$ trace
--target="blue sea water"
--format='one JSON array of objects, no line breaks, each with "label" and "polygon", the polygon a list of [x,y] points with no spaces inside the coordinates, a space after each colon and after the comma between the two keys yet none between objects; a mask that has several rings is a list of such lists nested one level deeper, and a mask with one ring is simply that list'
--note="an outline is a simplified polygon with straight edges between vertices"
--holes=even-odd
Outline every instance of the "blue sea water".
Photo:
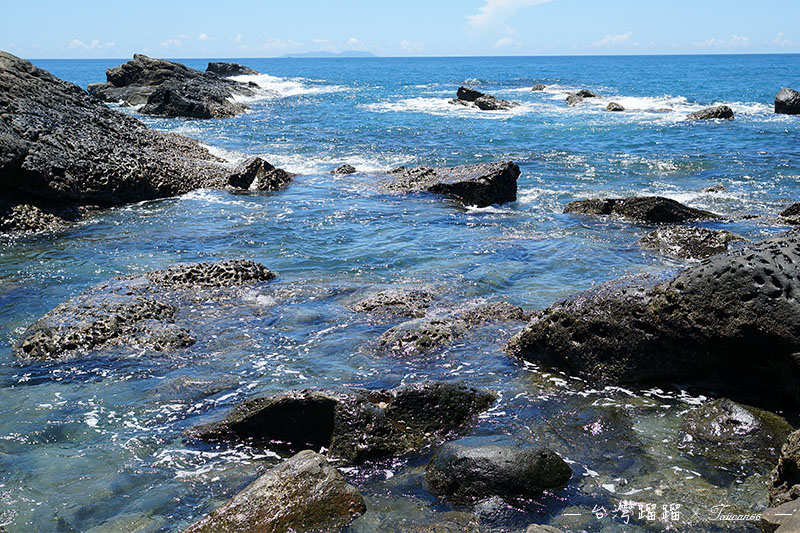
[{"label": "blue sea water", "polygon": [[[232,164],[254,154],[299,175],[287,189],[263,196],[210,190],[103,211],[66,232],[0,241],[0,397],[5,408],[0,424],[0,519],[8,531],[180,531],[260,474],[275,458],[247,447],[202,449],[182,438],[185,428],[214,419],[247,396],[300,387],[352,386],[387,387],[427,379],[461,381],[498,391],[501,399],[474,427],[473,434],[507,434],[550,446],[571,462],[575,475],[567,488],[515,506],[490,501],[474,509],[488,527],[511,532],[533,522],[593,531],[693,530],[692,511],[705,518],[718,503],[756,513],[765,507],[769,465],[748,462],[724,467],[685,450],[679,414],[708,398],[682,390],[593,390],[568,377],[511,360],[500,349],[516,327],[486,327],[427,357],[404,359],[375,351],[375,341],[390,325],[350,311],[348,304],[384,287],[433,287],[455,302],[499,298],[535,310],[596,284],[626,274],[675,271],[688,263],[642,250],[635,242],[654,228],[612,219],[591,219],[561,213],[566,202],[587,197],[658,194],[725,215],[726,219],[703,224],[757,240],[787,228],[774,215],[800,198],[800,118],[773,114],[772,101],[780,87],[800,87],[800,55],[734,55],[718,56],[257,59],[237,60],[265,74],[249,78],[262,87],[243,116],[208,121],[146,117],[123,108],[153,128],[196,137]],[[60,302],[114,275],[161,268],[177,262],[241,257],[255,259],[280,274],[275,282],[242,295],[242,308],[205,324],[201,341],[181,353],[89,356],[62,362],[32,363],[18,360],[11,349],[26,327]],[[427,195],[389,196],[373,187],[379,173],[395,166],[463,164],[511,158],[521,167],[517,202],[477,210]],[[428,493],[421,481],[429,450],[401,460],[344,471],[366,496],[369,512],[350,527],[353,532],[402,530],[406,519],[426,519],[455,508]],[[685,519],[673,524],[643,519],[628,527],[612,515],[597,519],[593,506],[610,508],[624,500],[661,505],[681,504]],[[124,60],[34,60],[35,64],[79,85],[105,80],[104,70]],[[446,103],[463,84],[522,104],[510,112],[484,112]],[[686,114],[716,104],[728,104],[737,115],[732,122],[686,122]],[[602,96],[573,108],[564,104],[565,93],[586,87]],[[728,524],[705,520],[702,530],[759,530],[756,522]],[[609,411],[628,420],[620,428],[595,429]],[[343,162],[357,166],[358,175],[334,177],[329,171]],[[203,70],[208,60],[186,59],[185,65]],[[625,112],[604,111],[610,100],[624,105]],[[530,91],[536,82],[549,86],[544,92]],[[701,192],[716,184],[726,187],[720,192]]]}]

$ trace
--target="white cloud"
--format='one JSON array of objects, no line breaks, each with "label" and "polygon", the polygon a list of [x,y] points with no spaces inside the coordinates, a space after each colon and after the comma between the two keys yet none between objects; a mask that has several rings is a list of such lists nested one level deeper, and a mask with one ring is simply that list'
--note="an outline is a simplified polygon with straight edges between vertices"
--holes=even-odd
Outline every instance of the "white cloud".
[{"label": "white cloud", "polygon": [[198,40],[203,41],[212,41],[215,39],[205,33],[200,33],[197,37]]},{"label": "white cloud", "polygon": [[229,40],[234,42],[239,43],[242,41],[242,35],[240,34],[235,35],[237,36],[231,37],[230,36]]},{"label": "white cloud", "polygon": [[735,34],[732,34],[730,39],[716,38],[710,38],[705,41],[692,43],[695,47],[704,48],[738,48],[749,47],[751,44],[751,40],[745,36],[739,36]]},{"label": "white cloud", "polygon": [[611,47],[627,43],[632,35],[632,31],[628,31],[628,32],[624,34],[614,35],[606,35],[605,37],[591,45],[593,47]]},{"label": "white cloud", "polygon": [[176,39],[173,38],[161,43],[161,47],[167,49],[165,48],[174,47],[182,47],[182,43],[180,40]]},{"label": "white cloud", "polygon": [[494,43],[494,47],[496,48],[500,48],[512,45],[514,40],[510,37],[503,37],[498,40]]},{"label": "white cloud", "polygon": [[72,38],[69,43],[69,48],[74,49],[81,49],[85,50],[100,49],[109,48],[113,47],[117,43],[113,42],[100,43],[100,41],[96,39],[87,44],[80,40],[75,38]]},{"label": "white cloud", "polygon": [[351,50],[364,50],[366,49],[365,45],[356,38],[352,37],[346,41],[346,46]]},{"label": "white cloud", "polygon": [[554,1],[552,0],[485,0],[485,5],[480,8],[478,14],[467,16],[468,24],[474,29],[480,29],[492,26],[503,22],[509,18],[520,8],[538,5]]},{"label": "white cloud", "polygon": [[787,47],[795,45],[791,40],[785,39],[783,32],[779,32],[773,40],[773,44],[782,47]]},{"label": "white cloud", "polygon": [[416,53],[422,52],[424,49],[424,43],[420,42],[412,42],[407,40],[403,40],[400,44],[401,49],[407,52]]}]

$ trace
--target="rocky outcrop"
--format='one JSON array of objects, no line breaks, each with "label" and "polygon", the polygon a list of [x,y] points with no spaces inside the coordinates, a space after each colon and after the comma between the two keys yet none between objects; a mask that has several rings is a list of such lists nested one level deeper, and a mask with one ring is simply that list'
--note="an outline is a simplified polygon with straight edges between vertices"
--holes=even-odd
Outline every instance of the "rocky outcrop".
[{"label": "rocky outcrop", "polygon": [[222,77],[228,77],[244,75],[257,75],[261,73],[251,68],[240,64],[228,62],[209,62],[207,67],[206,72],[212,73]]},{"label": "rocky outcrop", "polygon": [[518,498],[535,497],[546,489],[561,487],[567,483],[572,475],[571,467],[559,456],[550,450],[533,446],[505,437],[468,437],[443,444],[427,465],[425,478],[428,486],[432,491],[455,501],[468,502],[495,496],[506,498]]},{"label": "rocky outcrop", "polygon": [[781,394],[800,401],[800,368],[795,354],[800,351],[800,280],[797,275],[800,258],[800,235],[794,231],[758,243],[745,245],[739,250],[711,257],[667,280],[643,276],[625,278],[604,284],[541,311],[506,347],[508,353],[556,367],[594,382],[609,383],[639,383],[681,379],[691,383],[735,388],[768,387],[773,395]]},{"label": "rocky outcrop", "polygon": [[783,222],[793,225],[800,225],[800,201],[791,205],[780,213],[780,218],[781,216]]},{"label": "rocky outcrop", "polygon": [[492,393],[456,384],[438,383],[424,383],[387,390],[301,390],[248,400],[235,408],[219,422],[193,428],[188,436],[209,441],[230,441],[245,440],[253,445],[266,446],[274,442],[286,443],[291,449],[328,449],[331,456],[356,464],[369,460],[387,458],[418,449],[436,442],[451,432],[463,427],[473,416],[489,407],[495,398]]},{"label": "rocky outcrop", "polygon": [[134,118],[112,110],[94,99],[77,86],[63,81],[23,60],[5,52],[0,52],[0,176],[0,226],[10,230],[34,230],[60,227],[79,218],[86,206],[109,206],[177,195],[200,187],[223,187],[226,172],[217,159],[198,143],[180,136],[152,131]]},{"label": "rocky outcrop", "polygon": [[769,502],[771,506],[776,506],[800,499],[800,431],[795,431],[789,435],[782,447],[777,465],[773,470],[770,476],[769,487]]},{"label": "rocky outcrop", "polygon": [[296,175],[275,167],[268,162],[258,157],[251,157],[237,166],[228,178],[228,185],[234,188],[239,189],[261,191],[271,191],[280,189],[289,184]]},{"label": "rocky outcrop", "polygon": [[277,533],[309,531],[338,531],[367,510],[364,499],[355,487],[347,483],[343,476],[320,455],[307,449],[275,466],[238,493],[229,501],[211,512],[207,516],[186,529],[185,533],[237,532],[252,531]]},{"label": "rocky outcrop", "polygon": [[762,533],[797,533],[800,529],[800,500],[792,500],[776,507],[770,508],[761,513],[760,525]]},{"label": "rocky outcrop", "polygon": [[[85,354],[97,349],[115,345],[138,346],[155,351],[167,351],[191,345],[196,341],[188,324],[179,324],[177,319],[181,305],[193,298],[198,289],[218,289],[268,281],[276,276],[264,266],[248,260],[230,260],[216,263],[192,263],[176,265],[167,269],[113,279],[99,284],[60,304],[37,321],[24,333],[17,349],[18,355],[26,358],[58,359]],[[189,291],[189,295],[180,294],[179,291]]]},{"label": "rocky outcrop", "polygon": [[494,96],[486,94],[476,90],[461,86],[457,92],[457,98],[450,101],[451,104],[470,106],[475,107],[481,110],[488,111],[509,110],[520,105],[517,103],[495,98]]},{"label": "rocky outcrop", "polygon": [[781,114],[796,115],[800,114],[800,92],[789,88],[782,88],[775,97],[774,106],[775,113]]},{"label": "rocky outcrop", "polygon": [[606,107],[607,112],[608,111],[615,112],[624,111],[625,109],[623,106],[615,102],[610,102]]},{"label": "rocky outcrop", "polygon": [[704,220],[721,218],[719,215],[703,210],[688,207],[674,200],[662,197],[652,196],[641,197],[596,199],[590,199],[570,202],[565,206],[564,213],[568,213],[588,215],[618,215],[638,222],[651,223],[680,223],[693,220]]},{"label": "rocky outcrop", "polygon": [[88,89],[91,94],[104,101],[129,105],[137,105],[144,104],[140,111],[144,114],[175,117],[204,118],[221,118],[237,116],[248,108],[244,105],[231,100],[236,96],[254,96],[251,85],[240,83],[221,77],[214,73],[195,70],[178,63],[136,54],[133,60],[107,70],[107,83],[90,84]]},{"label": "rocky outcrop", "polygon": [[593,93],[593,92],[586,89],[582,89],[577,92],[569,94],[566,98],[567,104],[571,106],[575,106],[582,102],[584,99],[591,98],[597,98],[597,94]]},{"label": "rocky outcrop", "polygon": [[384,182],[384,187],[387,191],[396,193],[425,192],[440,194],[454,198],[467,205],[482,207],[516,201],[517,181],[521,171],[516,163],[507,161],[444,168],[418,167],[390,173],[391,179]]},{"label": "rocky outcrop", "polygon": [[532,87],[532,91],[543,91],[546,89],[546,85],[539,83],[540,84],[536,84]]},{"label": "rocky outcrop", "polygon": [[397,289],[390,289],[373,294],[353,304],[352,309],[357,312],[371,313],[377,315],[420,318],[424,316],[435,296],[432,292],[416,289],[409,290]]},{"label": "rocky outcrop", "polygon": [[701,227],[669,225],[660,227],[639,240],[638,244],[644,248],[656,251],[684,259],[703,259],[717,254],[726,252],[730,243],[736,241],[744,241],[744,238],[725,230],[713,230]]},{"label": "rocky outcrop", "polygon": [[346,175],[356,173],[356,168],[349,164],[342,164],[331,171],[331,174],[342,175]]},{"label": "rocky outcrop", "polygon": [[734,112],[728,105],[722,105],[704,109],[690,114],[685,118],[688,120],[710,120],[714,119],[719,120],[732,120],[734,117]]}]

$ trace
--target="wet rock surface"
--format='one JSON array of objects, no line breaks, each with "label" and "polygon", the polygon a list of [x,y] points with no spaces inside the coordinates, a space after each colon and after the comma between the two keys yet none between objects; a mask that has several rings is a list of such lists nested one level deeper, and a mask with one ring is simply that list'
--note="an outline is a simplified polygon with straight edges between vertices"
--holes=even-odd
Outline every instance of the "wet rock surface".
[{"label": "wet rock surface", "polygon": [[245,75],[256,75],[261,74],[256,70],[251,68],[237,63],[225,62],[209,62],[206,71],[222,77],[227,77]]},{"label": "wet rock surface", "polygon": [[782,88],[775,97],[774,108],[775,113],[782,114],[796,115],[800,114],[800,92],[789,88]]},{"label": "wet rock surface", "polygon": [[532,87],[532,91],[543,91],[546,89],[546,85],[542,84],[536,84]]},{"label": "wet rock surface", "polygon": [[252,157],[239,164],[229,176],[228,181],[229,186],[239,189],[262,191],[268,191],[277,190],[282,188],[289,184],[296,175],[275,167],[268,162],[258,157]]},{"label": "wet rock surface", "polygon": [[202,187],[221,187],[226,173],[219,161],[197,142],[180,136],[153,131],[134,118],[112,110],[97,101],[75,85],[61,80],[23,60],[5,52],[0,52],[0,105],[4,109],[0,122],[0,190],[4,199],[0,202],[0,226],[10,230],[39,230],[63,227],[78,219],[84,206],[109,206],[177,195]]},{"label": "wet rock surface", "polygon": [[506,101],[470,88],[462,86],[457,91],[457,98],[450,101],[451,104],[458,105],[471,106],[486,111],[498,111],[509,110],[520,105],[515,102]]},{"label": "wet rock surface", "polygon": [[263,446],[277,441],[298,449],[326,447],[330,456],[355,464],[390,457],[416,450],[436,442],[467,424],[472,417],[490,406],[496,398],[492,393],[457,384],[428,382],[385,390],[302,390],[248,400],[236,407],[222,421],[190,429],[188,436],[209,441],[243,441]]},{"label": "wet rock surface", "polygon": [[231,260],[214,263],[195,263],[176,265],[167,269],[113,279],[99,284],[58,305],[27,329],[17,347],[17,354],[25,358],[56,359],[85,354],[104,346],[121,344],[132,345],[159,352],[185,347],[195,343],[195,338],[187,325],[176,324],[180,306],[186,304],[187,298],[173,293],[177,291],[210,288],[214,289],[268,281],[275,275],[261,264],[244,260]]},{"label": "wet rock surface", "polygon": [[615,112],[624,111],[625,109],[623,106],[615,102],[610,102],[606,107],[607,112],[608,111]]},{"label": "wet rock surface", "polygon": [[744,241],[744,238],[724,230],[715,230],[692,226],[664,226],[653,231],[638,241],[639,245],[645,248],[683,259],[703,259],[727,251],[731,242],[738,241]]},{"label": "wet rock surface", "polygon": [[442,516],[429,520],[422,521],[418,520],[404,525],[402,531],[410,533],[482,533],[489,530],[481,525],[480,518],[474,514],[452,511],[451,512],[441,513]]},{"label": "wet rock surface", "polygon": [[761,531],[765,533],[794,533],[800,530],[800,500],[793,500],[766,510],[761,515]]},{"label": "wet rock surface", "polygon": [[694,220],[704,220],[720,218],[719,215],[703,210],[688,207],[674,200],[656,196],[600,199],[589,199],[570,202],[565,206],[564,213],[591,215],[618,215],[638,222],[655,223],[679,223]]},{"label": "wet rock surface", "polygon": [[[595,382],[613,383],[654,382],[679,378],[701,384],[712,378],[719,386],[748,388],[765,386],[796,401],[800,399],[800,371],[794,354],[800,351],[800,282],[795,274],[800,263],[800,239],[795,231],[745,246],[740,250],[711,257],[666,281],[646,276],[624,278],[601,285],[538,313],[528,325],[507,344],[506,351],[519,357],[557,367]],[[766,354],[754,359],[753,353]]]},{"label": "wet rock surface", "polygon": [[689,114],[686,118],[688,120],[732,120],[734,117],[734,112],[728,105],[722,105],[721,106],[711,107]]},{"label": "wet rock surface", "polygon": [[414,289],[410,290],[396,289],[390,289],[375,293],[353,304],[352,309],[357,312],[370,313],[377,315],[420,318],[424,316],[436,296],[430,291]]},{"label": "wet rock surface", "polygon": [[324,457],[306,449],[272,468],[234,496],[231,500],[214,510],[201,520],[185,529],[185,533],[252,531],[274,532],[303,531],[338,531],[366,511],[366,505],[362,496],[355,487],[347,483],[341,474],[329,464]]},{"label": "wet rock surface", "polygon": [[467,437],[446,443],[436,452],[428,464],[425,479],[430,489],[436,493],[457,501],[467,502],[494,496],[509,498],[521,498],[538,496],[545,489],[561,487],[567,483],[573,474],[569,465],[555,453],[550,450],[533,446],[504,437]]},{"label": "wet rock surface", "polygon": [[520,174],[519,166],[510,160],[483,164],[467,165],[446,168],[418,167],[389,173],[393,177],[384,184],[385,189],[393,193],[426,192],[440,194],[451,197],[467,205],[482,207],[515,201],[517,193],[517,180]]},{"label": "wet rock surface", "polygon": [[769,484],[769,506],[777,506],[800,499],[800,431],[796,431],[790,434],[781,448],[778,464],[771,473]]},{"label": "wet rock surface", "polygon": [[331,171],[332,174],[341,175],[346,175],[356,173],[356,168],[349,164],[342,164]]}]

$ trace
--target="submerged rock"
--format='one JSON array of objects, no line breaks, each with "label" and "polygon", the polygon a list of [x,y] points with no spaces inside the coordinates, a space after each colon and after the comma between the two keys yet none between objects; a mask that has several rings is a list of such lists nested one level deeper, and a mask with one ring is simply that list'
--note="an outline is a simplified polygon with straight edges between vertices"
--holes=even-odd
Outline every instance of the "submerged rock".
[{"label": "submerged rock", "polygon": [[541,84],[536,84],[532,87],[532,91],[543,91],[545,90],[547,86],[546,85],[539,83]]},{"label": "submerged rock", "polygon": [[782,114],[795,115],[800,114],[800,92],[789,88],[782,88],[775,97],[774,107],[775,113]]},{"label": "submerged rock", "polygon": [[726,105],[722,105],[720,106],[712,107],[691,113],[685,118],[688,120],[710,120],[714,119],[723,120],[732,120],[734,117],[734,113],[730,107]]},{"label": "submerged rock", "polygon": [[417,167],[391,173],[392,179],[383,184],[388,191],[397,193],[414,192],[428,192],[450,196],[467,205],[482,207],[516,201],[517,181],[521,171],[515,162],[503,161],[445,168]]},{"label": "submerged rock", "polygon": [[624,111],[625,109],[623,106],[615,102],[611,102],[606,106],[606,110],[609,111],[615,112]]},{"label": "submerged rock", "polygon": [[359,301],[351,307],[355,312],[367,312],[382,315],[419,318],[425,316],[428,308],[435,297],[432,292],[417,289],[411,290],[391,289],[376,293]]},{"label": "submerged rock", "polygon": [[800,233],[789,232],[774,238],[743,246],[741,250],[713,256],[665,281],[643,276],[625,278],[604,284],[541,311],[506,347],[508,352],[522,358],[558,367],[594,382],[609,383],[657,382],[678,379],[701,384],[711,379],[730,387],[768,387],[772,394],[782,394],[800,401],[800,368],[794,354],[800,351],[800,280],[796,274],[800,263]]},{"label": "submerged rock", "polygon": [[571,468],[560,456],[545,448],[539,448],[504,437],[468,437],[446,443],[438,450],[427,465],[425,478],[430,490],[454,500],[468,502],[494,496],[509,498],[522,498],[538,496],[545,489],[561,487],[567,483],[572,475]]},{"label": "submerged rock", "polygon": [[228,62],[209,62],[206,71],[222,77],[227,77],[245,75],[257,75],[261,73],[251,68],[240,64]]},{"label": "submerged rock", "polygon": [[486,94],[476,90],[462,86],[457,90],[457,98],[449,102],[453,104],[473,106],[479,109],[492,111],[499,110],[508,110],[518,106],[518,103],[495,98],[494,96]]},{"label": "submerged rock", "polygon": [[209,513],[206,517],[187,528],[184,533],[252,531],[267,532],[312,531],[338,531],[367,510],[364,499],[355,487],[347,483],[343,476],[320,455],[306,449],[272,468],[234,496],[231,500]]},{"label": "submerged rock", "polygon": [[531,524],[526,528],[525,533],[563,533],[561,529],[556,528],[552,526],[539,524]]},{"label": "submerged rock", "polygon": [[97,285],[58,305],[26,330],[17,348],[17,355],[28,358],[57,359],[86,353],[105,346],[123,344],[135,344],[154,351],[165,351],[192,345],[196,340],[187,328],[176,324],[180,300],[172,297],[170,291],[228,287],[271,280],[275,275],[261,264],[244,260],[231,260],[214,263],[196,263],[176,265],[167,269],[113,279]]},{"label": "submerged rock", "polygon": [[277,190],[282,188],[289,184],[296,175],[275,167],[268,162],[258,157],[251,157],[237,166],[228,178],[228,183],[231,187],[248,190],[267,191]]},{"label": "submerged rock", "polygon": [[342,164],[331,171],[331,174],[344,175],[352,174],[357,172],[355,167],[349,164]]},{"label": "submerged rock", "polygon": [[713,230],[705,228],[692,226],[676,226],[670,225],[656,229],[638,241],[638,244],[645,248],[684,259],[702,259],[727,251],[729,243],[735,241],[744,241],[744,238],[725,230]]},{"label": "submerged rock", "polygon": [[216,441],[244,440],[263,447],[278,441],[296,449],[329,449],[329,455],[356,464],[366,461],[394,456],[421,448],[436,442],[463,426],[476,414],[488,408],[496,398],[492,393],[456,384],[442,383],[421,383],[388,390],[301,390],[247,400],[232,410],[222,421],[190,429],[189,435],[203,440]]},{"label": "submerged rock", "polygon": [[452,512],[438,513],[436,518],[427,520],[416,520],[409,523],[402,524],[402,531],[405,533],[483,533],[487,531],[482,525],[479,517],[470,513],[451,511]]},{"label": "submerged rock", "polygon": [[0,204],[0,226],[10,230],[37,230],[62,227],[79,218],[87,206],[109,206],[177,195],[202,187],[221,187],[226,172],[219,161],[197,142],[180,136],[154,131],[130,116],[109,109],[75,85],[61,80],[23,60],[5,52],[0,52],[0,106],[4,110],[0,119],[0,188],[4,192]]},{"label": "submerged rock", "polygon": [[674,200],[656,196],[598,199],[589,199],[570,202],[565,206],[564,213],[569,213],[589,215],[616,215],[628,218],[638,222],[655,223],[679,223],[694,220],[704,220],[721,218],[719,215],[703,210],[688,207]]},{"label": "submerged rock", "polygon": [[774,507],[800,498],[800,429],[790,434],[781,448],[778,464],[773,470],[770,476],[769,487],[769,504]]}]

